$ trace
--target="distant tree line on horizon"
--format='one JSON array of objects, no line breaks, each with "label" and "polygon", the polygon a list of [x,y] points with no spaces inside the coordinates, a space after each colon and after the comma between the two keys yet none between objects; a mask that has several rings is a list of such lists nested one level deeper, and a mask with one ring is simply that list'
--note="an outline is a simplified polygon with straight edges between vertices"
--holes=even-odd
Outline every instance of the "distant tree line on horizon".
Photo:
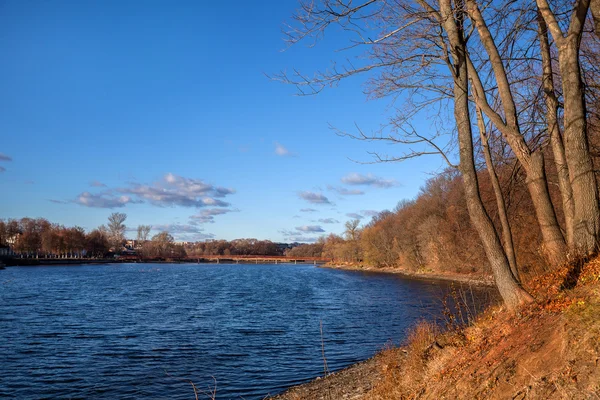
[{"label": "distant tree line on horizon", "polygon": [[88,258],[104,258],[116,255],[127,255],[153,259],[180,259],[187,256],[194,257],[217,255],[247,255],[280,256],[284,255],[285,250],[298,244],[275,243],[268,240],[247,239],[223,240],[213,240],[205,242],[185,243],[176,243],[170,232],[160,232],[150,238],[149,234],[152,228],[150,225],[140,225],[137,229],[137,236],[135,240],[129,240],[125,238],[126,227],[124,223],[127,217],[125,213],[112,213],[108,219],[108,223],[88,232],[79,226],[71,227],[53,223],[43,218],[28,218],[0,220],[0,246],[9,247],[16,255],[29,257]]}]

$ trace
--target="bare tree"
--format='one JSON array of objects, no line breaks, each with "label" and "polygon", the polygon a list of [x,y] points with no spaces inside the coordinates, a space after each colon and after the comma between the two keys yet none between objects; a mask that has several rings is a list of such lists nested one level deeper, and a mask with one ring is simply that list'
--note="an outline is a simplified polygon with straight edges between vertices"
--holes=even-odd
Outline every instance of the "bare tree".
[{"label": "bare tree", "polygon": [[345,222],[345,229],[346,227],[345,234],[348,242],[349,248],[349,252],[354,263],[360,260],[360,249],[359,236],[360,232],[358,228],[360,222],[359,218]]},{"label": "bare tree", "polygon": [[142,243],[148,240],[148,237],[150,232],[152,228],[150,225],[139,225],[137,229],[137,238],[138,242]]},{"label": "bare tree", "polygon": [[118,252],[124,240],[124,234],[127,227],[123,224],[128,216],[124,213],[112,213],[108,218],[108,223],[109,241],[111,246]]}]

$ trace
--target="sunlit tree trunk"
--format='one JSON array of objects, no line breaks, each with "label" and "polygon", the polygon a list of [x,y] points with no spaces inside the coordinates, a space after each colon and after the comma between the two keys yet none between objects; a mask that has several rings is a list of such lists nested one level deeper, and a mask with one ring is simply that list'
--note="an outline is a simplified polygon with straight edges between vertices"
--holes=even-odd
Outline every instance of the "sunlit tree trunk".
[{"label": "sunlit tree trunk", "polygon": [[[478,31],[480,39],[490,60],[491,65],[497,85],[498,92],[501,99],[506,121],[501,118],[489,105],[483,103],[485,99],[485,92],[482,85],[474,85],[479,92],[475,98],[478,104],[502,133],[521,164],[527,175],[526,182],[536,214],[543,240],[542,249],[548,262],[552,265],[563,264],[567,259],[567,247],[550,196],[545,169],[543,156],[539,150],[534,152],[530,150],[521,133],[514,99],[504,65],[493,37],[483,17],[475,0],[466,0],[468,13]],[[475,68],[471,68],[470,72],[476,84],[481,82]]]},{"label": "sunlit tree trunk", "polygon": [[498,213],[502,228],[502,233],[504,249],[512,272],[516,280],[520,282],[520,278],[517,264],[512,232],[508,218],[506,206],[503,193],[500,184],[493,162],[488,142],[487,134],[483,115],[478,106],[476,108],[477,123],[480,135],[484,157],[497,203]]},{"label": "sunlit tree trunk", "polygon": [[440,21],[448,36],[452,61],[454,83],[453,87],[454,103],[454,113],[458,134],[460,161],[459,167],[462,174],[468,211],[472,222],[481,239],[493,273],[497,287],[508,309],[514,309],[525,303],[532,301],[531,297],[520,285],[514,277],[497,233],[480,197],[477,175],[475,164],[469,108],[468,87],[468,77],[466,57],[466,46],[464,41],[463,22],[464,15],[460,4],[455,5],[458,10],[456,19],[452,7],[451,0],[439,0],[441,17]]},{"label": "sunlit tree trunk", "polygon": [[594,22],[595,30],[596,35],[600,38],[600,0],[591,0],[591,4],[590,7]]},{"label": "sunlit tree trunk", "polygon": [[546,0],[537,0],[537,4],[558,49],[560,74],[561,72],[564,104],[564,144],[574,202],[574,225],[572,254],[583,256],[594,253],[597,248],[598,238],[600,234],[600,215],[598,190],[589,149],[586,114],[586,105],[580,67],[580,44],[586,17],[590,4],[590,0],[577,0],[574,6],[568,30],[565,36]]},{"label": "sunlit tree trunk", "polygon": [[574,227],[574,206],[573,195],[570,181],[563,140],[559,123],[558,114],[559,103],[555,93],[550,46],[548,38],[547,26],[541,14],[538,11],[538,34],[542,59],[542,84],[545,96],[546,110],[546,120],[550,141],[558,176],[558,183],[561,194],[562,203],[565,220],[565,228],[568,246],[572,249],[574,245],[573,231]]}]

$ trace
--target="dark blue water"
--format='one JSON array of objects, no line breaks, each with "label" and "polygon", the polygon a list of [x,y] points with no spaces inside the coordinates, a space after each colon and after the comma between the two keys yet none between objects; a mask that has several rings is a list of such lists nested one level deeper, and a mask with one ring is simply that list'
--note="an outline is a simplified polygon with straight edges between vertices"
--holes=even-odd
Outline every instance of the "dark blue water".
[{"label": "dark blue water", "polygon": [[322,321],[324,346],[329,369],[335,370],[371,356],[387,344],[402,342],[406,329],[422,317],[433,318],[440,314],[440,300],[447,286],[405,279],[390,275],[349,272],[296,265],[221,265],[113,264],[89,266],[15,267],[0,271],[0,396],[19,399],[64,398],[138,399],[143,398],[194,399],[193,388],[183,378],[192,380],[200,390],[206,391],[217,383],[217,399],[260,399],[323,374],[320,327]]}]

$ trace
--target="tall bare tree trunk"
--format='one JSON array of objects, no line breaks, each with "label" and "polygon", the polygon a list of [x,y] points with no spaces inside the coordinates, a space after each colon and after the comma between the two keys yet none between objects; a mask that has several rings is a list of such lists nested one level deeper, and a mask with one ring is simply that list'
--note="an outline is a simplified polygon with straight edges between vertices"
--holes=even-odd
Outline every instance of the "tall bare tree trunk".
[{"label": "tall bare tree trunk", "polygon": [[596,34],[600,39],[600,0],[591,0],[591,2],[590,7],[594,22],[595,27],[594,29]]},{"label": "tall bare tree trunk", "polygon": [[558,48],[559,58],[559,66],[562,78],[564,105],[564,144],[574,202],[574,220],[573,247],[570,251],[575,255],[584,256],[594,253],[597,249],[598,239],[600,235],[600,215],[598,190],[590,153],[587,133],[586,106],[580,68],[579,57],[580,43],[587,12],[590,4],[590,0],[577,0],[572,13],[568,31],[565,37],[546,0],[537,0],[538,7]]},{"label": "tall bare tree trunk", "polygon": [[476,106],[477,123],[480,135],[486,165],[490,178],[494,192],[497,204],[499,216],[502,227],[502,232],[504,249],[513,275],[518,282],[520,282],[520,278],[518,270],[514,245],[513,241],[512,232],[508,218],[506,206],[503,193],[500,184],[493,162],[487,136],[484,118],[480,108]]},{"label": "tall bare tree trunk", "polygon": [[563,140],[558,118],[558,110],[559,104],[555,93],[550,46],[548,38],[547,26],[541,14],[539,11],[537,16],[538,24],[538,34],[542,59],[542,86],[545,94],[546,112],[546,121],[558,177],[558,182],[561,195],[564,217],[565,215],[565,227],[568,245],[571,250],[574,246],[574,206],[573,195],[570,181]]},{"label": "tall bare tree trunk", "polygon": [[477,72],[473,66],[469,71],[473,79],[477,103],[503,134],[525,171],[527,176],[526,183],[533,203],[543,240],[543,251],[548,262],[552,265],[558,265],[564,263],[567,259],[567,247],[550,197],[544,165],[544,159],[540,151],[532,152],[527,145],[520,130],[516,107],[509,82],[500,53],[475,0],[466,0],[469,16],[475,25],[482,43],[489,58],[493,70],[506,119],[506,123],[489,105],[485,99],[485,93]]},{"label": "tall bare tree trunk", "polygon": [[454,78],[453,92],[454,98],[454,114],[456,121],[458,133],[460,160],[460,170],[462,175],[467,206],[471,220],[481,239],[495,278],[497,287],[508,309],[514,309],[525,303],[532,301],[531,296],[522,288],[513,275],[496,231],[486,211],[480,196],[474,158],[468,94],[468,76],[466,60],[466,47],[464,39],[463,24],[464,15],[462,10],[461,4],[457,4],[457,18],[455,19],[452,7],[452,0],[439,0],[440,8],[440,22],[447,33],[450,44],[450,52],[452,59],[452,71]]}]

